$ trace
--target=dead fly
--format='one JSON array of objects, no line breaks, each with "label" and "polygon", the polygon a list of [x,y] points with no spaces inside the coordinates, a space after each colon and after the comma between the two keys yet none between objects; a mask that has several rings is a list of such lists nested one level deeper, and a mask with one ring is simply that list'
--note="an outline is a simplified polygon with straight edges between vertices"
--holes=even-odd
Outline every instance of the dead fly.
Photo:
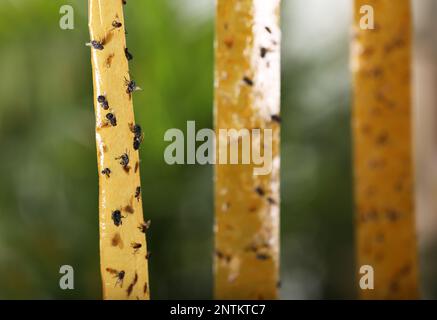
[{"label": "dead fly", "polygon": [[101,172],[104,176],[105,175],[109,178],[110,178],[111,170],[108,168],[103,169]]},{"label": "dead fly", "polygon": [[118,28],[122,27],[122,23],[116,20],[115,19],[112,23],[112,25],[114,29],[111,30],[113,30],[117,28]]},{"label": "dead fly", "polygon": [[138,275],[136,272],[132,283],[128,286],[127,291],[127,295],[130,296],[131,292],[132,294],[133,288],[136,284],[138,280]]},{"label": "dead fly", "polygon": [[129,157],[127,153],[122,154],[120,157],[115,158],[115,160],[120,160],[120,162],[119,162],[125,170],[128,170],[129,166],[128,168],[129,161]]},{"label": "dead fly", "polygon": [[109,108],[109,104],[105,96],[103,95],[99,95],[97,99],[98,102],[104,110],[108,110]]},{"label": "dead fly", "polygon": [[129,125],[129,127],[132,133],[134,133],[135,137],[141,137],[142,135],[142,131],[141,126],[136,124],[134,126],[131,122]]},{"label": "dead fly", "polygon": [[231,261],[232,257],[229,255],[225,254],[222,252],[217,250],[215,253],[218,259],[222,260],[222,259],[228,263]]},{"label": "dead fly", "polygon": [[97,50],[103,50],[104,48],[104,41],[102,41],[92,40],[91,42],[87,43],[86,42],[86,46],[89,46]]},{"label": "dead fly", "polygon": [[134,137],[133,142],[133,146],[134,150],[138,150],[139,149],[141,144],[141,140],[136,137]]},{"label": "dead fly", "polygon": [[253,80],[246,76],[243,78],[243,80],[245,83],[246,84],[249,86],[253,86],[254,84]]},{"label": "dead fly", "polygon": [[117,124],[116,116],[112,113],[109,113],[105,115],[106,118],[112,126],[116,126]]},{"label": "dead fly", "polygon": [[146,233],[146,231],[150,228],[151,222],[151,220],[146,221],[145,223],[141,223],[138,228],[142,233]]},{"label": "dead fly", "polygon": [[134,250],[134,253],[135,255],[142,246],[140,243],[133,242],[132,241],[131,246]]},{"label": "dead fly", "polygon": [[269,255],[262,253],[258,253],[256,256],[257,259],[260,260],[268,260],[270,258]]},{"label": "dead fly", "polygon": [[113,275],[114,275],[115,279],[116,277],[117,279],[115,286],[117,286],[119,283],[121,288],[123,286],[123,282],[125,275],[125,271],[118,271],[114,269],[110,268],[106,268],[106,271]]},{"label": "dead fly", "polygon": [[124,51],[125,55],[127,60],[129,61],[133,59],[133,55],[128,51],[128,48],[125,48]]},{"label": "dead fly", "polygon": [[109,40],[109,36],[110,35],[106,34],[103,39],[97,40],[92,40],[88,43],[86,43],[86,46],[89,46],[97,50],[103,50],[105,45]]},{"label": "dead fly", "polygon": [[145,259],[148,260],[149,260],[150,256],[151,256],[151,252],[150,251],[146,253],[148,254],[145,255]]},{"label": "dead fly", "polygon": [[111,213],[111,218],[113,221],[114,225],[118,227],[118,226],[122,225],[122,219],[125,218],[121,213],[120,210],[116,210]]},{"label": "dead fly", "polygon": [[122,0],[122,4],[125,5],[127,4],[127,0]]},{"label": "dead fly", "polygon": [[274,205],[277,204],[275,200],[271,197],[268,197],[267,200],[270,205]]},{"label": "dead fly", "polygon": [[274,122],[281,123],[281,117],[279,115],[273,114],[275,115],[271,115],[271,120]]},{"label": "dead fly", "polygon": [[141,88],[136,85],[135,81],[131,80],[129,80],[125,78],[126,93],[130,95],[128,96],[131,97],[131,94],[135,91],[142,90]]},{"label": "dead fly", "polygon": [[267,48],[263,47],[261,47],[260,50],[260,54],[261,58],[265,58],[265,57],[269,51]]},{"label": "dead fly", "polygon": [[262,197],[263,196],[265,195],[265,191],[264,190],[262,187],[258,186],[255,190],[255,191],[258,195]]},{"label": "dead fly", "polygon": [[130,124],[130,131],[134,133],[133,146],[134,150],[138,150],[143,140],[143,136],[141,126],[137,125],[134,125]]},{"label": "dead fly", "polygon": [[136,186],[135,195],[135,199],[136,197],[138,201],[139,201],[141,194],[141,188],[139,185],[137,188]]}]

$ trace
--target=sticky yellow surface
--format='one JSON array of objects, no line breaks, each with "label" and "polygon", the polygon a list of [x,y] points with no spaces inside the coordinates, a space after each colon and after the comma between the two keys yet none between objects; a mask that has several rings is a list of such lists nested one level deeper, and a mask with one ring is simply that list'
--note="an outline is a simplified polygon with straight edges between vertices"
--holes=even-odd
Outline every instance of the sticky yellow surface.
[{"label": "sticky yellow surface", "polygon": [[[147,250],[145,235],[139,229],[140,224],[144,223],[141,198],[135,198],[136,187],[140,186],[139,163],[138,151],[133,150],[133,135],[128,124],[135,124],[132,101],[126,91],[125,78],[129,79],[128,64],[124,51],[126,46],[122,0],[89,0],[89,27],[91,40],[104,41],[104,50],[98,50],[91,48],[92,65],[94,85],[94,92],[99,182],[99,210],[101,270],[103,290],[103,298],[108,299],[149,299],[149,288]],[[111,217],[114,210],[120,210],[123,217],[121,226],[116,226]],[[104,110],[97,101],[98,95],[105,95],[109,104],[109,110]],[[125,170],[118,159],[123,153],[127,153],[129,157],[129,165]],[[108,125],[106,118],[108,111],[116,116],[117,126]],[[116,29],[111,25],[114,20],[122,23],[122,27]],[[110,178],[100,172],[108,167],[111,171]],[[120,271],[124,271],[125,276],[122,281],[117,278]],[[134,243],[142,245],[137,251],[132,247]]]},{"label": "sticky yellow surface", "polygon": [[[352,52],[352,64],[354,91],[353,125],[356,211],[357,270],[363,265],[371,265],[374,269],[374,290],[362,290],[358,288],[360,297],[366,299],[418,299],[416,236],[415,228],[414,187],[412,135],[411,80],[411,12],[409,0],[356,0]],[[360,30],[360,8],[364,5],[370,5],[374,8],[375,30]]]},{"label": "sticky yellow surface", "polygon": [[254,176],[254,164],[246,165],[216,164],[215,169],[215,216],[214,293],[216,299],[274,299],[278,297],[279,275],[279,132],[280,123],[276,119],[279,115],[280,77],[280,55],[279,0],[217,0],[216,15],[215,68],[215,128],[218,136],[218,129],[263,129],[268,128],[273,130],[273,169],[271,174]]}]

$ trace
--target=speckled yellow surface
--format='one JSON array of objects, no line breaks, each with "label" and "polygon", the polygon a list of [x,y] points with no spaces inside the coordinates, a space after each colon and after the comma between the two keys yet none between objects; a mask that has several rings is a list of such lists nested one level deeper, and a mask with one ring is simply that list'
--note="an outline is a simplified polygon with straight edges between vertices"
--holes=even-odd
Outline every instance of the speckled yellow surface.
[{"label": "speckled yellow surface", "polygon": [[273,169],[271,174],[254,176],[254,164],[244,165],[217,164],[215,168],[215,253],[214,257],[215,299],[274,299],[278,297],[279,276],[278,272],[279,266],[279,143],[280,117],[279,113],[280,95],[280,33],[279,22],[280,0],[217,0],[216,14],[215,71],[215,129],[241,129],[269,128],[273,130]]},{"label": "speckled yellow surface", "polygon": [[[139,153],[133,149],[133,134],[129,125],[135,123],[133,110],[132,99],[126,91],[125,78],[129,79],[128,64],[124,50],[126,46],[122,0],[89,0],[89,26],[91,40],[103,41],[103,51],[91,47],[94,87],[94,95],[96,126],[96,136],[99,174],[99,212],[101,268],[103,295],[104,299],[149,299],[148,259],[145,235],[138,227],[144,223],[141,197],[135,198],[137,188],[140,184],[139,165]],[[99,95],[105,95],[110,108],[106,111],[97,100]],[[115,225],[112,214],[116,210],[120,211],[122,217],[120,226]],[[129,164],[124,168],[120,163],[119,157],[125,153],[129,156]],[[116,127],[110,124],[105,116],[109,113],[115,114],[116,120]],[[101,172],[108,167],[111,172],[109,177]],[[113,21],[121,23],[121,27],[114,28]]]},{"label": "speckled yellow surface", "polygon": [[[354,137],[354,155],[356,211],[357,269],[364,264],[373,266],[375,274],[374,290],[359,290],[360,297],[366,299],[411,299],[418,298],[416,237],[415,226],[412,135],[411,80],[411,12],[409,0],[355,0],[355,20],[352,50],[352,65],[354,89],[354,103],[352,124]],[[373,5],[375,17],[375,30],[360,30],[359,23],[361,18],[360,9],[364,5]]]}]

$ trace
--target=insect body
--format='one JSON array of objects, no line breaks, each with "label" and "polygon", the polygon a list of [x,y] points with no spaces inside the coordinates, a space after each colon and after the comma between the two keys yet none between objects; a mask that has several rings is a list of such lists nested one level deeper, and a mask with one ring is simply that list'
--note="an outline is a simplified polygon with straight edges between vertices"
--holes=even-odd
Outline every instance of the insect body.
[{"label": "insect body", "polygon": [[274,205],[278,203],[272,198],[272,197],[268,197],[267,200],[269,204]]},{"label": "insect body", "polygon": [[132,125],[131,123],[130,128],[130,130],[134,133],[133,146],[134,150],[138,150],[143,140],[143,136],[141,126],[136,124],[137,125]]},{"label": "insect body", "polygon": [[139,243],[133,242],[132,241],[131,246],[134,250],[134,254],[138,252],[138,250],[143,246]]},{"label": "insect body", "polygon": [[269,259],[269,256],[266,254],[262,253],[258,253],[256,256],[257,259],[260,260],[265,260]]},{"label": "insect body", "polygon": [[130,129],[135,136],[137,137],[141,137],[142,133],[142,131],[141,126],[136,124],[134,125],[130,124]]},{"label": "insect body", "polygon": [[127,290],[127,294],[129,297],[132,292],[133,288],[136,284],[138,280],[138,275],[136,272],[133,280],[132,283],[128,286]]},{"label": "insect body", "polygon": [[115,28],[120,28],[122,25],[122,23],[118,21],[114,20],[112,23],[112,26]]},{"label": "insect body", "polygon": [[271,116],[271,120],[274,122],[281,123],[281,117],[278,115],[274,114],[272,115]]},{"label": "insect body", "polygon": [[124,217],[122,216],[120,210],[114,210],[111,215],[111,219],[113,220],[114,224],[114,225],[118,227],[118,226],[122,225],[122,219],[126,217]]},{"label": "insect body", "polygon": [[128,167],[129,161],[129,157],[127,153],[122,154],[120,157],[115,158],[116,160],[120,160],[120,164],[122,165],[124,169],[127,169]]},{"label": "insect body", "polygon": [[112,113],[109,113],[105,115],[106,118],[112,126],[116,126],[117,124],[116,116]]},{"label": "insect body", "polygon": [[140,224],[138,228],[141,232],[146,233],[146,231],[150,228],[151,222],[151,220],[149,220],[144,223]]},{"label": "insect body", "polygon": [[136,137],[134,137],[133,144],[133,146],[134,150],[138,150],[139,149],[141,144],[141,140]]},{"label": "insect body", "polygon": [[129,80],[125,78],[126,92],[130,96],[135,91],[142,90],[141,88],[137,86],[135,81],[133,80]]},{"label": "insect body", "polygon": [[127,60],[129,61],[133,59],[133,55],[128,51],[128,48],[126,48],[124,49],[125,55]]},{"label": "insect body", "polygon": [[111,173],[111,170],[108,168],[106,168],[102,170],[101,173],[105,175],[109,178]]},{"label": "insect body", "polygon": [[88,46],[92,46],[91,47],[97,50],[103,50],[104,48],[104,41],[91,40],[93,41],[90,42],[85,44]]},{"label": "insect body", "polygon": [[267,48],[263,47],[261,47],[260,51],[260,55],[263,59],[267,54],[269,52]]},{"label": "insect body", "polygon": [[121,288],[123,286],[123,282],[125,275],[125,271],[122,270],[120,271],[110,268],[106,268],[106,271],[114,275],[115,278],[117,278],[117,280],[115,285],[116,287],[119,283]]},{"label": "insect body", "polygon": [[97,99],[98,101],[98,102],[104,110],[108,110],[109,108],[109,104],[105,96],[104,95],[100,95],[100,97],[99,95]]},{"label": "insect body", "polygon": [[265,195],[265,191],[264,190],[262,187],[258,186],[255,190],[255,191],[258,195],[262,197],[263,196]]},{"label": "insect body", "polygon": [[135,198],[137,198],[138,202],[141,194],[141,187],[139,186],[137,187],[136,188],[135,194]]},{"label": "insect body", "polygon": [[253,86],[254,84],[253,80],[246,76],[243,78],[243,80],[245,83],[246,84],[249,86]]}]

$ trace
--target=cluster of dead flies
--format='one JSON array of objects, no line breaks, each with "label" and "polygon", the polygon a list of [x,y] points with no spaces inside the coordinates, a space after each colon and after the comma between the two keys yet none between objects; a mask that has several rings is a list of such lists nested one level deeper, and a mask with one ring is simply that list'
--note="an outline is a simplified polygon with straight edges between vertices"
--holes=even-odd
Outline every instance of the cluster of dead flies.
[{"label": "cluster of dead flies", "polygon": [[[262,59],[266,58],[267,54],[274,51],[275,50],[267,47],[261,46],[260,49],[260,56]],[[252,88],[255,84],[253,79],[247,76],[243,76],[242,80],[244,84]],[[276,114],[272,114],[270,118],[271,121],[275,123],[279,124],[281,123],[281,119],[280,115]],[[233,46],[233,41],[231,40],[226,40],[225,44],[230,50]],[[269,34],[273,33],[270,27],[266,26],[265,25],[265,29]],[[272,45],[276,47],[277,43],[275,40],[272,40]],[[268,62],[268,66],[270,65]]]},{"label": "cluster of dead flies", "polygon": [[[132,93],[141,89],[134,80],[125,78],[124,77],[124,83],[126,88],[126,92],[131,100]],[[103,39],[99,40],[92,40],[86,44],[96,50],[103,51],[107,42],[110,37],[107,34]],[[138,125],[134,125],[135,132],[134,130],[133,144],[134,150],[138,150],[142,141],[141,127]],[[109,110],[110,106],[108,101],[105,95],[99,95],[97,100],[102,109],[106,111]],[[112,126],[117,126],[117,120],[116,115],[112,112],[108,112],[105,116],[107,123]],[[113,31],[122,27],[122,23],[115,19],[112,23],[112,28],[109,34]],[[124,54],[127,60],[129,61],[133,59],[133,55],[129,52],[128,48],[124,48]],[[109,66],[115,54],[111,54],[107,60],[107,66]]]},{"label": "cluster of dead flies", "polygon": [[[129,124],[129,128],[133,134],[133,149],[138,150],[143,140],[143,133],[140,125],[136,124]],[[123,286],[123,281],[125,277],[125,271],[111,268],[106,268],[106,271],[114,275],[117,280],[116,285]],[[103,51],[107,42],[110,37],[105,36],[105,38],[101,40],[92,40],[87,45],[92,47],[93,49]],[[141,89],[136,85],[135,81],[125,78],[126,94],[128,94],[130,99],[133,92]],[[115,226],[118,227],[122,225],[122,219],[127,218],[122,215],[121,211],[117,209],[111,213],[111,218]],[[114,159],[119,160],[119,163],[126,172],[129,172],[129,156],[127,152]],[[101,108],[106,111],[110,109],[109,103],[105,95],[98,95],[97,101]],[[117,126],[117,118],[113,112],[108,112],[105,117],[109,125],[114,127]],[[149,220],[144,223],[140,224],[138,228],[142,233],[146,233],[147,229],[150,227],[151,221]],[[138,280],[138,275],[135,273],[134,279],[127,289],[128,296],[130,295]],[[122,23],[115,19],[112,23],[112,27],[111,32],[122,27]],[[136,254],[142,246],[141,243],[133,242],[132,241],[131,246]],[[133,59],[133,55],[128,50],[128,48],[124,48],[124,54],[127,60],[129,61]],[[135,190],[134,197],[139,201],[141,194],[141,188],[139,185]],[[111,172],[110,168],[105,168],[100,172],[110,178]],[[107,66],[110,66],[110,62],[115,55],[111,53],[110,58],[112,59],[107,59]],[[144,288],[144,293],[146,293],[148,286],[146,281]],[[148,259],[151,256],[149,251],[144,258]],[[122,0],[122,4],[126,5],[126,0]]]},{"label": "cluster of dead flies", "polygon": [[[117,270],[113,268],[107,267],[106,271],[113,275],[116,280],[115,286],[119,285],[121,289],[123,287],[123,283],[126,273],[124,270]],[[120,210],[114,210],[111,217],[117,227],[122,224],[122,218],[125,218],[121,214]],[[134,280],[128,287],[126,291],[128,296],[132,293],[133,289],[136,284],[138,280],[138,276],[136,272],[135,273]],[[151,224],[150,219],[144,223],[140,224],[138,228],[141,232],[146,233]],[[141,244],[136,242],[132,242],[131,245],[134,251],[134,254],[136,254],[142,246]],[[148,285],[146,281],[143,288],[144,294],[146,294],[148,289]],[[150,258],[151,252],[147,252],[144,259],[148,260]]]}]

